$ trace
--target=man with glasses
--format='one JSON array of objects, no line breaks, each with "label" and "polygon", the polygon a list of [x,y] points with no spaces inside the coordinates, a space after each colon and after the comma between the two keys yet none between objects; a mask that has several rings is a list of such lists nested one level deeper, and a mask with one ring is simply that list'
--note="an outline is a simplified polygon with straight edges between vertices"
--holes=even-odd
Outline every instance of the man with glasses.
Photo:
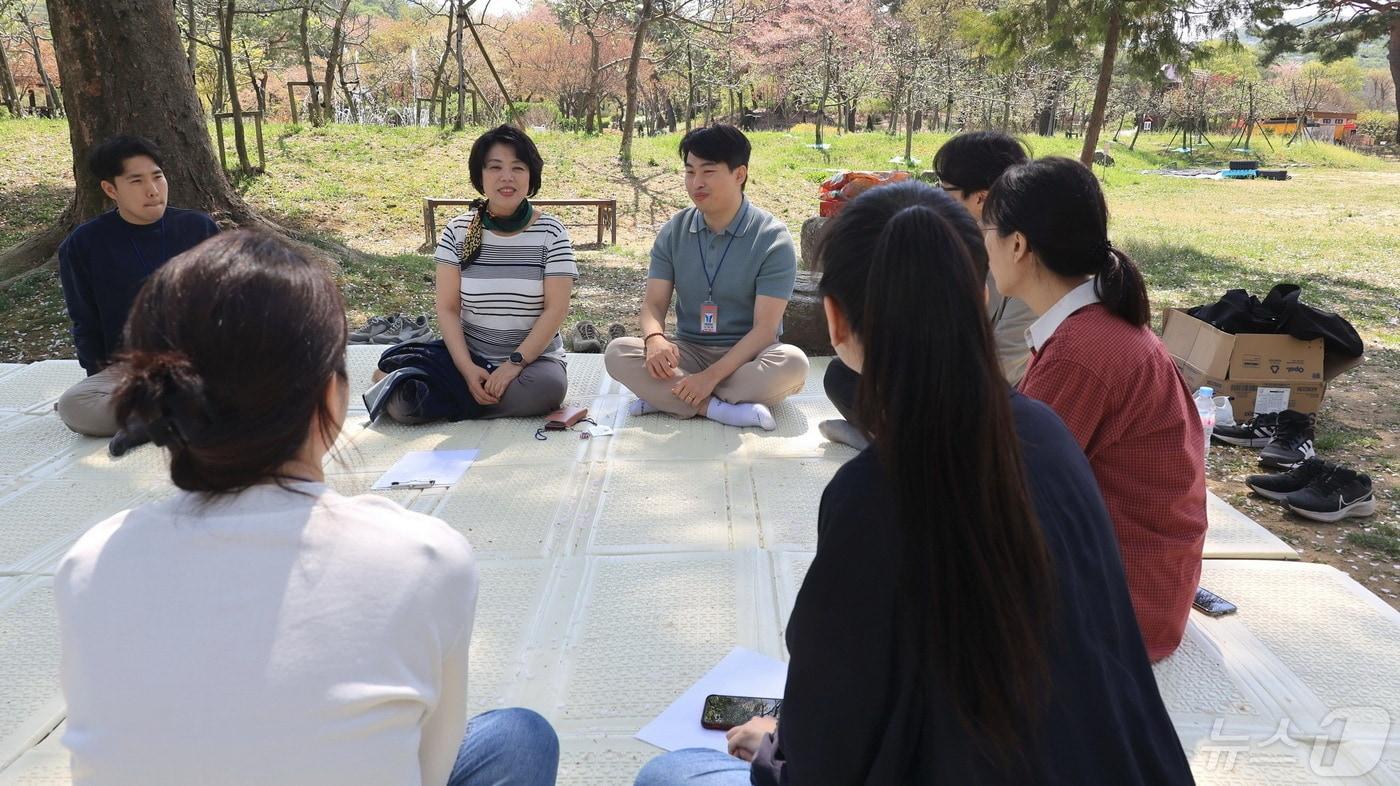
[{"label": "man with glasses", "polygon": [[[1007,169],[1028,160],[1027,152],[1021,142],[1001,132],[980,131],[957,135],[942,146],[934,156],[934,170],[941,188],[980,221],[987,193],[993,182]],[[1001,367],[1009,383],[1015,386],[1024,374],[1030,354],[1024,332],[1037,317],[1024,302],[1002,295],[990,274],[987,279],[989,297],[987,307],[994,331],[994,338]],[[860,377],[837,359],[829,365],[824,378],[826,393],[846,420],[826,420],[819,425],[820,432],[829,439],[863,449],[868,443],[868,438],[855,417],[855,397]]]}]

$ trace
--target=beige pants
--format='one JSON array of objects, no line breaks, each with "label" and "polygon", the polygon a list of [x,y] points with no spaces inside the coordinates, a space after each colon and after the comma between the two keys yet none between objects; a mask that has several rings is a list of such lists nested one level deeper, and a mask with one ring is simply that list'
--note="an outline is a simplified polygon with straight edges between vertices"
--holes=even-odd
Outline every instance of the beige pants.
[{"label": "beige pants", "polygon": [[118,366],[110,366],[74,385],[62,394],[55,406],[60,417],[70,430],[88,436],[111,437],[119,430],[112,398],[121,376]]},{"label": "beige pants", "polygon": [[[702,372],[721,359],[732,347],[703,345],[676,339],[680,359],[678,375],[666,380],[656,380],[646,369],[644,340],[633,337],[622,337],[608,343],[605,362],[608,373],[636,395],[658,409],[681,418],[695,417],[699,410],[674,395],[671,390],[684,375]],[[800,391],[805,384],[809,363],[804,353],[795,346],[775,343],[763,351],[753,360],[744,364],[714,389],[713,397],[729,403],[759,403],[771,406]]]}]

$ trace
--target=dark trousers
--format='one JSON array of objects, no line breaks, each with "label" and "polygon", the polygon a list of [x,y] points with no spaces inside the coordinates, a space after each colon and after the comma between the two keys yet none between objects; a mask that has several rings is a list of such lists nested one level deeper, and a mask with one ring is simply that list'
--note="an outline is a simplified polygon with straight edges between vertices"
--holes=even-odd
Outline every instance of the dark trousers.
[{"label": "dark trousers", "polygon": [[826,370],[824,377],[825,393],[845,419],[863,432],[869,432],[859,420],[856,400],[861,376],[852,370],[838,358],[834,358]]}]

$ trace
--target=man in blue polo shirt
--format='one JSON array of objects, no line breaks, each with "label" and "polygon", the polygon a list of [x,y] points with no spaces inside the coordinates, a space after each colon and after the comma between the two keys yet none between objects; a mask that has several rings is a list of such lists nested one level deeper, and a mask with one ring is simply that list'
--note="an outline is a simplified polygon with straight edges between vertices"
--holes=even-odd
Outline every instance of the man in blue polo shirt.
[{"label": "man in blue polo shirt", "polygon": [[79,362],[89,376],[65,392],[55,406],[61,418],[71,430],[91,436],[108,437],[119,431],[111,397],[120,379],[120,368],[111,364],[121,345],[122,332],[135,298],[148,277],[171,258],[195,246],[219,231],[216,224],[203,212],[167,207],[168,190],[159,152],[151,141],[132,136],[114,136],[91,149],[87,164],[106,195],[115,203],[115,208],[77,227],[59,247],[60,278],[65,301],[73,324],[72,333]]},{"label": "man in blue polo shirt", "polygon": [[[609,374],[639,397],[628,408],[632,416],[662,411],[681,418],[701,416],[732,426],[775,428],[770,407],[804,387],[809,361],[799,348],[779,342],[784,311],[794,289],[797,264],[793,241],[786,227],[769,213],[749,202],[744,195],[751,147],[746,137],[734,126],[716,125],[691,131],[680,143],[687,190],[695,206],[680,211],[661,229],[653,245],[646,291],[640,317],[643,338],[621,337],[608,345],[605,361]],[[667,336],[665,322],[675,295],[676,326],[674,338]]]}]

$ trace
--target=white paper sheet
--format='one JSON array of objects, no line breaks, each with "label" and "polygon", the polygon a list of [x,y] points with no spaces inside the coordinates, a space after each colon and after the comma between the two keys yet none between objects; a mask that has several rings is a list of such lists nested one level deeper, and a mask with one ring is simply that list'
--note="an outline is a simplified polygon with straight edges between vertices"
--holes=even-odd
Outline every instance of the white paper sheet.
[{"label": "white paper sheet", "polygon": [[1280,412],[1288,408],[1290,399],[1291,389],[1286,387],[1281,388],[1261,387],[1257,391],[1256,397],[1255,414],[1268,414]]},{"label": "white paper sheet", "polygon": [[467,450],[429,451],[411,451],[403,456],[372,485],[372,490],[386,490],[416,488],[433,488],[452,485],[458,481],[474,461],[478,454],[477,449]]},{"label": "white paper sheet", "polygon": [[704,729],[701,725],[701,715],[706,697],[711,694],[776,698],[783,697],[788,665],[784,662],[744,648],[736,647],[712,669],[655,719],[636,734],[636,738],[669,751],[698,747],[728,752],[725,732]]}]

